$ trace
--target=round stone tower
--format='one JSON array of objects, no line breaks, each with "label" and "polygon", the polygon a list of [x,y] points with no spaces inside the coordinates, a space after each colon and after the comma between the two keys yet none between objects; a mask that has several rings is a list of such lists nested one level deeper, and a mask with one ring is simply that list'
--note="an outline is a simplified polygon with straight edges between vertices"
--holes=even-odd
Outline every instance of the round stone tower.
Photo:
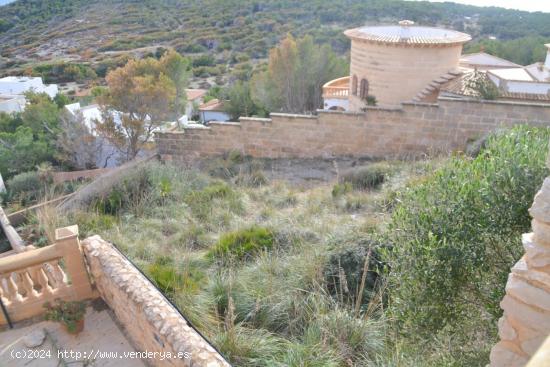
[{"label": "round stone tower", "polygon": [[348,30],[343,33],[351,39],[351,55],[349,91],[349,109],[358,111],[368,103],[372,104],[375,98],[377,105],[387,107],[397,107],[402,102],[411,100],[430,83],[449,72],[457,71],[463,44],[472,39],[468,34],[445,29],[417,26],[411,21],[401,21],[397,26],[384,26],[362,27]]}]

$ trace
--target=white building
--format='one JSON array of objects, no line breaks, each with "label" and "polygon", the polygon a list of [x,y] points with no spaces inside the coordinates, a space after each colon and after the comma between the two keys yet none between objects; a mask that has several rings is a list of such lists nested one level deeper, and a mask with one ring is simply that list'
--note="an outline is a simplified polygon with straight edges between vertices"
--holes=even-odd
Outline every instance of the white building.
[{"label": "white building", "polygon": [[456,78],[439,83],[432,83],[430,87],[433,91],[431,100],[421,96],[414,100],[424,102],[436,102],[438,96],[457,98],[479,98],[479,93],[472,88],[474,79],[480,77],[495,86],[498,92],[497,100],[509,100],[530,102],[550,104],[550,44],[545,44],[548,49],[545,62],[540,62],[525,66],[518,65],[510,62],[487,54],[480,54],[464,55],[461,61],[461,72]]},{"label": "white building", "polygon": [[55,84],[45,85],[40,77],[30,77],[8,76],[9,77],[0,78],[0,95],[22,95],[27,92],[32,91],[36,93],[46,93],[50,98],[54,98],[58,93],[58,86]]},{"label": "white building", "polygon": [[24,94],[28,92],[45,93],[52,99],[58,94],[58,86],[55,84],[45,85],[40,77],[31,77],[9,76],[8,77],[0,78],[0,112],[12,113],[17,112],[22,112],[25,108],[26,102]]},{"label": "white building", "polygon": [[69,114],[72,118],[76,120],[81,114],[82,118],[82,123],[87,127],[88,131],[94,135],[96,135],[95,129],[96,121],[102,121],[102,114],[99,105],[95,104],[83,107],[82,108],[79,102],[71,104],[65,105],[65,109]]},{"label": "white building", "polygon": [[223,122],[228,121],[232,118],[230,116],[226,111],[225,113],[224,102],[217,99],[213,99],[208,102],[203,104],[199,108],[200,121],[203,123],[207,123],[213,121]]},{"label": "white building", "polygon": [[521,68],[522,66],[501,58],[488,54],[484,52],[478,52],[480,53],[465,54],[461,56],[459,62],[459,66],[465,68],[481,70],[499,69],[506,68]]},{"label": "white building", "polygon": [[0,112],[4,112],[10,114],[24,111],[26,103],[26,100],[24,96],[16,96],[0,95]]},{"label": "white building", "polygon": [[186,89],[187,101],[185,113],[188,119],[192,119],[192,117],[195,113],[199,106],[203,104],[204,100],[204,96],[206,95],[208,91],[204,89]]}]

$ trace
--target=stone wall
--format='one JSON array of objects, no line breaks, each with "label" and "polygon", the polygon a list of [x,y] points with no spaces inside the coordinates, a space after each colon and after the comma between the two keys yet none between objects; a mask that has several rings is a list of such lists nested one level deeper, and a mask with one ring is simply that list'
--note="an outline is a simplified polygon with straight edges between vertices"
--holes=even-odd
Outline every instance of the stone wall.
[{"label": "stone wall", "polygon": [[535,197],[530,213],[533,218],[532,225],[532,233],[524,234],[522,239],[525,255],[513,267],[506,285],[506,294],[501,303],[501,307],[504,311],[503,315],[498,324],[500,341],[492,349],[490,358],[492,367],[523,367],[550,334],[550,177],[545,180],[541,189]]},{"label": "stone wall", "polygon": [[126,328],[127,335],[141,352],[172,353],[173,356],[179,353],[181,358],[169,358],[162,360],[158,358],[147,359],[149,365],[162,367],[166,366],[207,367],[230,366],[219,353],[198,333],[193,329],[181,315],[149,281],[124,257],[109,243],[103,240],[98,235],[88,238],[81,243],[96,287],[103,299],[113,311],[119,321]]},{"label": "stone wall", "polygon": [[550,105],[488,101],[468,101],[440,98],[437,104],[406,103],[399,109],[372,107],[363,113],[331,111],[321,111],[315,116],[280,114],[272,114],[270,119],[250,118],[241,118],[239,123],[212,123],[207,127],[198,124],[180,131],[158,133],[156,137],[158,152],[164,160],[189,162],[199,157],[220,155],[234,149],[250,156],[268,158],[352,156],[390,157],[413,155],[436,151],[464,150],[468,142],[500,127],[526,123],[542,126],[550,126]]}]

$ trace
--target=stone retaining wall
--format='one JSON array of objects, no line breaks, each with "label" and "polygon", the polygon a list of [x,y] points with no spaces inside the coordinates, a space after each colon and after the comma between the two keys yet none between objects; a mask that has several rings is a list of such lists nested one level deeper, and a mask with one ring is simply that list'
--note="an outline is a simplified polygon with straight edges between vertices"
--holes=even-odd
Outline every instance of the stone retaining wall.
[{"label": "stone retaining wall", "polygon": [[162,360],[158,358],[146,359],[151,366],[166,366],[207,367],[230,366],[223,358],[202,336],[193,329],[181,315],[149,281],[145,276],[141,273],[109,243],[103,240],[98,235],[88,238],[82,242],[82,247],[87,258],[93,280],[101,296],[113,311],[117,318],[126,329],[127,335],[141,352],[169,352],[173,355],[179,352],[182,358]]},{"label": "stone retaining wall", "polygon": [[524,234],[522,240],[525,254],[513,267],[506,285],[506,294],[501,303],[501,307],[504,311],[503,315],[498,324],[500,341],[492,349],[490,358],[492,367],[523,367],[550,334],[550,176],[544,182],[542,187],[535,197],[530,213],[533,218],[532,225],[532,233]]},{"label": "stone retaining wall", "polygon": [[329,111],[322,110],[315,116],[280,114],[272,114],[270,119],[252,118],[241,118],[239,123],[212,123],[207,127],[202,125],[188,126],[182,131],[163,132],[156,135],[157,149],[163,160],[189,162],[199,157],[222,155],[229,151],[235,150],[254,157],[269,158],[306,158],[340,156],[346,155],[360,157],[364,156],[381,157],[415,155],[435,151],[448,151],[465,149],[467,143],[501,127],[527,123],[538,126],[550,126],[550,105],[493,101],[468,101],[440,97],[437,104],[405,103],[398,109],[371,107],[364,113]]}]

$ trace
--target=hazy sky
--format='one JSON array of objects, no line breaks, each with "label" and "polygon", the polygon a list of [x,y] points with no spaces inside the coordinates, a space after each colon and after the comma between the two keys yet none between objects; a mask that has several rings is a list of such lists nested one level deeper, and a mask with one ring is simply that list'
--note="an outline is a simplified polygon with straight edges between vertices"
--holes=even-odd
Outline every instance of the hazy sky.
[{"label": "hazy sky", "polygon": [[[525,10],[528,11],[535,11],[550,12],[550,0],[453,0],[449,2],[452,2],[473,5],[480,6],[496,6],[505,8]],[[428,0],[426,1],[439,2],[443,2],[443,0]]]}]

